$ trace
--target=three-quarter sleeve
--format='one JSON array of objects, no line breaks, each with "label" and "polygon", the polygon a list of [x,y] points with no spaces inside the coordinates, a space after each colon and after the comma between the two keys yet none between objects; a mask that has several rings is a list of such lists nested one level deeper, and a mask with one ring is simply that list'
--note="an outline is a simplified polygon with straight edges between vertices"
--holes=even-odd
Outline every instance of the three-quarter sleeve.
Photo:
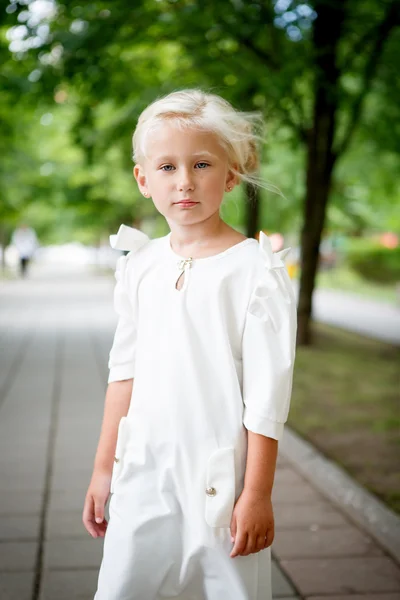
[{"label": "three-quarter sleeve", "polygon": [[274,254],[271,249],[269,239],[260,231],[260,248],[264,261],[263,268],[251,295],[246,314],[242,343],[243,389],[244,412],[243,419],[244,426],[250,431],[279,440],[283,435],[284,424],[287,420],[291,396],[296,343],[297,321],[296,300],[290,279],[283,261],[281,257],[288,251]]},{"label": "three-quarter sleeve", "polygon": [[120,256],[117,262],[115,274],[116,282],[114,290],[114,308],[118,316],[118,320],[113,342],[109,357],[108,367],[109,371],[108,383],[117,381],[130,379],[134,377],[135,369],[136,335],[136,329],[135,318],[132,303],[128,293],[127,278],[128,267],[132,252],[127,255]]}]

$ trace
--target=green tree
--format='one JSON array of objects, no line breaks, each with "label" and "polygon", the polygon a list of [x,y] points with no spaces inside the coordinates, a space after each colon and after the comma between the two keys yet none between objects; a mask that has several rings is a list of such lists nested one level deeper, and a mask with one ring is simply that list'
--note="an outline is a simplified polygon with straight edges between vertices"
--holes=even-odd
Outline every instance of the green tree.
[{"label": "green tree", "polygon": [[[106,127],[98,140],[94,135],[96,114],[105,98],[110,101],[120,121],[111,123],[109,139],[121,144],[121,133],[127,126],[132,130],[139,111],[157,95],[179,87],[200,85],[221,93],[242,109],[261,109],[269,120],[290,132],[287,142],[304,156],[304,194],[301,233],[302,261],[300,288],[298,342],[310,343],[310,319],[321,237],[326,223],[329,203],[340,185],[337,176],[352,148],[355,135],[368,130],[378,149],[385,146],[391,154],[398,151],[390,124],[399,114],[399,83],[395,83],[399,46],[400,9],[398,0],[313,0],[307,3],[296,0],[254,0],[251,4],[235,0],[162,0],[155,2],[148,0],[80,3],[65,0],[56,4],[57,14],[49,18],[49,34],[37,52],[42,90],[52,91],[62,84],[75,92],[79,114],[76,124],[76,140],[84,150],[88,169],[92,165],[96,150],[107,137]],[[248,232],[251,236],[258,230],[260,219],[259,194],[248,188]],[[39,24],[27,19],[28,39],[37,36]],[[89,186],[83,183],[81,197],[88,199]],[[365,113],[374,115],[373,126],[365,121]],[[371,112],[366,111],[370,102],[375,102],[377,108]]]}]

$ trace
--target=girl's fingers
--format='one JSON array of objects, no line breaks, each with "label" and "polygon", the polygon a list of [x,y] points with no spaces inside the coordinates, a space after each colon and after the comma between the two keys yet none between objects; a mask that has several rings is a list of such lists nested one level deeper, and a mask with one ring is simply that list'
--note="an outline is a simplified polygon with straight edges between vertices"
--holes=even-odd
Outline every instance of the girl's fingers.
[{"label": "girl's fingers", "polygon": [[[97,504],[98,509],[96,514],[96,502],[92,496],[88,496],[85,501],[82,518],[83,523],[86,529],[90,535],[95,538],[99,537],[104,537],[108,523],[104,518],[104,504],[98,503]],[[100,523],[96,523],[96,519],[101,519]]]},{"label": "girl's fingers", "polygon": [[99,524],[103,523],[104,517],[104,502],[103,502],[96,498],[95,500],[94,498],[94,513],[95,521],[98,525]]},{"label": "girl's fingers", "polygon": [[256,550],[254,551],[258,552],[265,548],[266,537],[264,536],[258,536],[256,542]]},{"label": "girl's fingers", "polygon": [[99,525],[95,525],[97,532],[97,533],[99,537],[104,537],[107,529],[108,524],[106,520],[104,519],[102,523]]},{"label": "girl's fingers", "polygon": [[234,546],[231,552],[230,557],[234,558],[235,557],[242,554],[246,547],[247,543],[247,533],[242,532],[239,528],[236,533],[235,541]]},{"label": "girl's fingers", "polygon": [[247,543],[245,548],[243,552],[241,554],[242,556],[246,556],[255,552],[256,550],[256,539],[253,535],[248,535],[247,539]]},{"label": "girl's fingers", "polygon": [[93,501],[92,497],[86,497],[84,505],[83,513],[82,518],[83,523],[86,529],[93,537],[97,537],[97,533],[96,528],[93,522]]},{"label": "girl's fingers", "polygon": [[269,529],[268,528],[267,534],[265,539],[264,548],[270,547],[274,539],[274,529],[273,527]]},{"label": "girl's fingers", "polygon": [[231,535],[231,539],[232,543],[234,543],[236,538],[237,528],[237,523],[235,514],[233,512],[230,528]]}]

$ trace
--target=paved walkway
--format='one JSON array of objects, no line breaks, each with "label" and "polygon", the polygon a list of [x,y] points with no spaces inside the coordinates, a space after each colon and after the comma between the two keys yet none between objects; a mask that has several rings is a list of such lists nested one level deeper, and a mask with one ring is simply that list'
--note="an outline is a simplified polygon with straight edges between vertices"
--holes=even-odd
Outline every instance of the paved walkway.
[{"label": "paved walkway", "polygon": [[[0,600],[93,600],[103,541],[91,539],[81,524],[81,513],[100,427],[107,372],[107,358],[115,322],[112,306],[113,279],[64,273],[57,276],[38,272],[28,281],[0,282]],[[280,454],[274,490],[276,533],[274,544],[273,585],[275,598],[286,599],[298,597],[331,600],[391,600],[400,597],[400,568],[372,538],[307,480],[294,463]]]},{"label": "paved walkway", "polygon": [[[400,306],[371,299],[347,292],[319,288],[315,290],[313,297],[313,320],[322,322],[336,326],[362,335],[394,344],[400,345]],[[296,292],[298,292],[296,284]]]}]

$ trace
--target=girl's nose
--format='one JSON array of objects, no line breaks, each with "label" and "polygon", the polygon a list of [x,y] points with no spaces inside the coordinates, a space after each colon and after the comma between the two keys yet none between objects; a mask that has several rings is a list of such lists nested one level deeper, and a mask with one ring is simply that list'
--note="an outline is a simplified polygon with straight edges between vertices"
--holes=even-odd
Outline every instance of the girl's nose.
[{"label": "girl's nose", "polygon": [[185,170],[182,170],[178,179],[178,190],[180,191],[193,190],[194,187],[192,174]]}]

